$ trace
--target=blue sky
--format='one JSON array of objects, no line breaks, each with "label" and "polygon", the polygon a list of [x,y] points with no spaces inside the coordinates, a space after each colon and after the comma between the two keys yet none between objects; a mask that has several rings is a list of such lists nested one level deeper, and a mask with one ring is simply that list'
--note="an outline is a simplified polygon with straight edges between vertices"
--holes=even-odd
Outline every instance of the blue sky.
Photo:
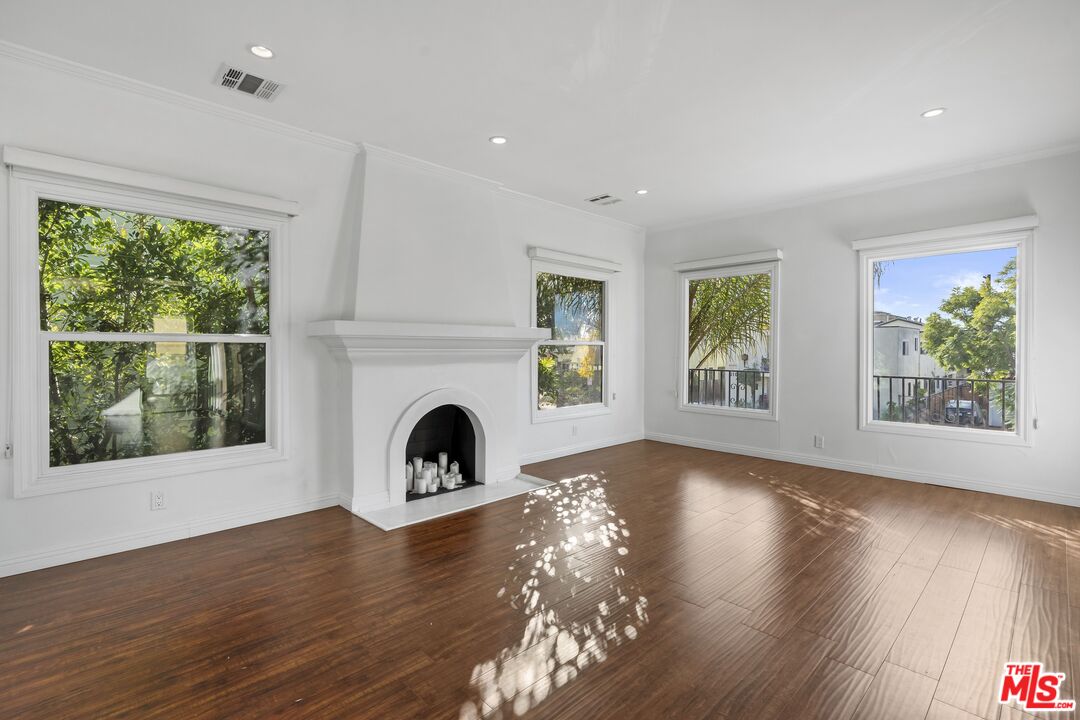
[{"label": "blue sky", "polygon": [[1008,261],[1016,256],[1015,248],[989,250],[896,260],[887,266],[879,286],[875,286],[874,310],[881,310],[904,316],[925,318],[937,309],[954,287],[979,285],[983,276],[990,274],[996,279],[998,273]]}]

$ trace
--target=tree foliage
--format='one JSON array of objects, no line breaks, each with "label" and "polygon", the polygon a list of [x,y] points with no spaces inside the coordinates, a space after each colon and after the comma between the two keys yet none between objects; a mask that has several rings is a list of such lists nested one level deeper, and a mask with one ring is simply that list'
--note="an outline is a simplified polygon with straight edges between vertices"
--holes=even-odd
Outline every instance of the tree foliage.
[{"label": "tree foliage", "polygon": [[[264,232],[42,199],[39,204],[40,317],[42,329],[53,332],[143,333],[162,332],[234,334],[241,333],[267,334],[269,330],[269,236]],[[49,351],[50,464],[64,465],[263,440],[265,349],[260,345],[52,340]],[[131,396],[141,400],[141,407],[124,415],[140,429],[121,433],[106,411]]]},{"label": "tree foliage", "polygon": [[700,357],[695,367],[705,367],[710,360],[726,358],[732,352],[766,346],[771,328],[771,276],[766,273],[694,280],[689,283],[689,336],[688,358]]},{"label": "tree foliage", "polygon": [[1015,377],[1016,323],[1016,262],[1013,258],[998,272],[996,284],[989,275],[985,277],[979,287],[955,287],[940,306],[940,312],[931,313],[925,323],[922,339],[925,348],[943,368],[981,378],[1004,379]]}]

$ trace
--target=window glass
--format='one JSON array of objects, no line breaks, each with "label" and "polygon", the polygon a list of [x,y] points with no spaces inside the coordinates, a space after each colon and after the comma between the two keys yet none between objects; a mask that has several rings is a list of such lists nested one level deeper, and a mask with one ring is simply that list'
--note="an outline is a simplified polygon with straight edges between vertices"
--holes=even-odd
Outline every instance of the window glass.
[{"label": "window glass", "polygon": [[233,334],[269,334],[269,232],[95,207],[46,199],[39,201],[39,256],[42,330],[58,332],[155,332]]},{"label": "window glass", "polygon": [[604,403],[604,369],[606,346],[604,321],[605,281],[538,271],[536,275],[536,326],[552,330],[552,339],[538,344],[536,373],[537,385],[537,410],[546,411],[569,407]]},{"label": "window glass", "polygon": [[[1016,365],[1017,249],[1011,248],[971,251],[878,261],[873,264],[873,368],[869,390],[872,419],[889,422],[964,427],[990,431],[1016,431]],[[909,341],[919,351],[908,354]]]},{"label": "window glass", "polygon": [[691,404],[766,411],[770,409],[771,370],[769,353],[772,346],[772,277],[768,272],[692,279],[688,280],[687,355],[687,402]]}]

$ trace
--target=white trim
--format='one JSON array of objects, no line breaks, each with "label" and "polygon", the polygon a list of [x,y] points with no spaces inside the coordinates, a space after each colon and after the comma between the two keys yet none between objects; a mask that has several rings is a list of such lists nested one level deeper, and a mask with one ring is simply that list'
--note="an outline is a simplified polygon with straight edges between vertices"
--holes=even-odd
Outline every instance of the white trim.
[{"label": "white trim", "polygon": [[1031,231],[1038,227],[1039,222],[1036,214],[993,221],[907,233],[855,240],[851,243],[854,250],[861,251],[902,247],[912,245],[920,245],[942,241],[953,241],[971,238],[989,238],[993,236]]},{"label": "white trim", "polygon": [[107,165],[5,145],[3,149],[3,162],[14,169],[41,177],[58,176],[75,179],[79,182],[92,181],[96,183],[136,189],[141,192],[151,191],[170,196],[180,196],[248,210],[255,210],[287,216],[300,215],[300,203],[155,174]]},{"label": "white trim", "polygon": [[[781,265],[782,251],[776,250],[731,257],[739,259],[761,254],[773,259],[755,264],[736,263],[709,267],[705,269],[687,269],[677,273],[676,289],[678,294],[676,306],[679,310],[679,339],[677,349],[676,366],[680,371],[676,383],[676,402],[678,411],[729,416],[775,422],[779,420],[780,388],[780,365]],[[697,405],[689,403],[689,283],[693,280],[723,277],[736,277],[757,274],[770,274],[771,325],[767,354],[769,361],[769,410],[720,406]]]},{"label": "white trim", "polygon": [[59,72],[85,80],[242,124],[248,127],[266,131],[295,140],[353,154],[360,150],[355,142],[311,131],[264,117],[255,113],[237,109],[171,90],[38,51],[6,41],[0,41],[0,56],[5,56],[20,62]]},{"label": "white trim", "polygon": [[[11,335],[13,351],[12,376],[15,380],[11,402],[16,416],[23,419],[12,428],[15,453],[13,493],[16,498],[56,493],[282,460],[287,457],[289,412],[287,384],[290,320],[288,215],[256,208],[239,208],[199,196],[193,198],[164,191],[165,183],[148,190],[102,181],[23,168],[10,170],[8,243],[11,254],[9,273],[12,301]],[[267,230],[270,234],[271,288],[270,299],[271,336],[227,336],[226,342],[257,342],[267,346],[266,389],[266,442],[257,444],[194,451],[50,468],[48,457],[48,415],[47,342],[70,334],[42,332],[38,321],[37,209],[41,197],[109,208]],[[72,333],[74,338],[99,336],[107,340],[155,341],[174,338],[173,334],[133,333],[116,334]],[[209,336],[176,334],[176,341],[198,342]],[[85,167],[80,161],[72,161],[72,168]],[[89,163],[91,170],[107,168]]]},{"label": "white trim", "polygon": [[521,456],[520,461],[522,466],[568,456],[599,449],[620,445],[644,439],[644,432],[637,432],[576,444],[557,447],[525,454]]},{"label": "white trim", "polygon": [[551,264],[556,264],[571,268],[588,270],[605,273],[616,273],[622,271],[622,263],[535,246],[530,246],[527,251],[528,257],[534,260],[541,260]]},{"label": "white trim", "polygon": [[175,541],[340,505],[344,501],[339,494],[330,494],[309,499],[272,504],[253,509],[196,519],[139,532],[122,534],[87,542],[57,547],[45,551],[0,559],[0,577],[8,576],[127,551],[167,542]]},{"label": "white trim", "polygon": [[[531,265],[530,278],[530,324],[536,329],[537,309],[536,277],[540,272],[599,281],[603,283],[603,341],[556,341],[549,338],[535,343],[530,350],[530,393],[529,402],[531,422],[535,424],[610,414],[615,395],[615,385],[613,368],[615,315],[614,300],[616,293],[617,271],[580,267],[531,256],[531,251],[536,248],[530,248]],[[602,402],[542,410],[538,406],[538,352],[540,345],[599,345],[603,347],[602,384]],[[549,329],[538,329],[550,333]]]},{"label": "white trim", "polygon": [[779,248],[765,251],[754,252],[729,256],[676,263],[673,267],[676,272],[684,272],[714,269],[779,261],[783,259],[783,253]]},{"label": "white trim", "polygon": [[[1034,322],[1033,303],[1033,233],[1039,222],[1034,215],[1019,218],[857,241],[859,282],[858,307],[858,429],[864,431],[933,438],[943,438],[998,445],[1029,447],[1034,415],[1030,348]],[[873,420],[871,391],[874,351],[873,317],[874,283],[873,266],[874,262],[1012,247],[1016,248],[1018,289],[1016,317],[1016,432],[955,428]]]},{"label": "white trim", "polygon": [[1064,493],[984,481],[963,476],[932,473],[879,464],[845,460],[836,458],[715,441],[671,434],[646,431],[644,439],[658,442],[816,467],[869,475],[898,480],[930,484],[1065,505],[1080,507],[1080,494]]}]

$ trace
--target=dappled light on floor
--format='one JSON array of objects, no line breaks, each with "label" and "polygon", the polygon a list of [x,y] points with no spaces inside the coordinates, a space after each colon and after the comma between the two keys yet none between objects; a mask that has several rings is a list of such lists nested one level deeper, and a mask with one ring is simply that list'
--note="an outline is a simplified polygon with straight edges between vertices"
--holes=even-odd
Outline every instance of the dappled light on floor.
[{"label": "dappled light on floor", "polygon": [[461,719],[521,716],[576,679],[591,666],[605,662],[614,648],[637,638],[648,621],[647,601],[619,563],[629,555],[630,530],[607,498],[605,477],[585,474],[529,494],[522,511],[523,525],[503,587],[497,593],[526,617],[521,639],[473,668],[470,680],[470,699],[462,705]]}]

